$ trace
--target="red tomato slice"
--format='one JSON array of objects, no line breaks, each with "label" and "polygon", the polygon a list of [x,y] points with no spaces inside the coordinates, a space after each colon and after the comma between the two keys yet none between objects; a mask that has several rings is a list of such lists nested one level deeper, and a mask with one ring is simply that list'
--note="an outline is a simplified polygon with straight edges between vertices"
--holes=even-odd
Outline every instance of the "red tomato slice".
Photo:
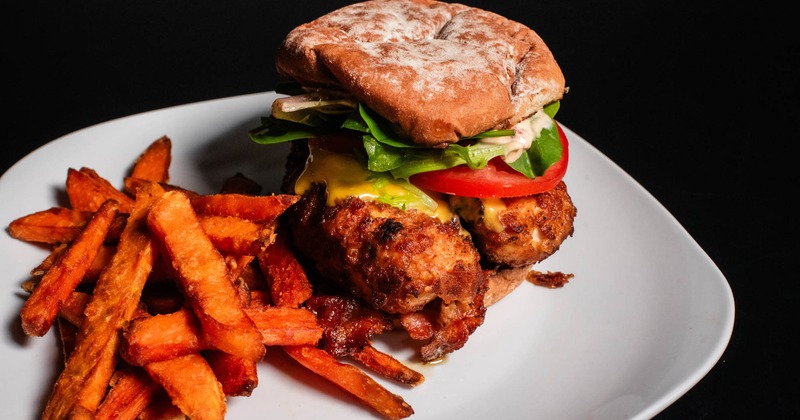
[{"label": "red tomato slice", "polygon": [[544,192],[553,188],[563,179],[568,165],[569,153],[568,141],[561,127],[557,125],[563,151],[561,159],[549,167],[542,176],[531,179],[510,168],[501,158],[492,159],[483,169],[473,170],[464,165],[447,169],[416,174],[410,177],[410,182],[420,188],[448,194],[466,197],[487,198],[517,197],[531,195]]}]

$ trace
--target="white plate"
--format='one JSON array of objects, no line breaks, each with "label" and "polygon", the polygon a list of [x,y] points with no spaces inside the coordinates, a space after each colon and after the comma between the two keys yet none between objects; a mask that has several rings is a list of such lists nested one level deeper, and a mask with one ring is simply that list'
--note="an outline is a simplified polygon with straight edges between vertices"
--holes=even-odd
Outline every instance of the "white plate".
[{"label": "white plate", "polygon": [[[485,322],[472,336],[466,346],[435,367],[413,365],[426,375],[425,383],[413,389],[379,380],[414,406],[414,419],[556,419],[644,419],[654,416],[694,386],[717,362],[727,345],[734,323],[734,302],[728,283],[713,262],[672,216],[634,180],[575,133],[565,128],[571,143],[571,161],[566,181],[578,211],[574,235],[539,269],[574,273],[574,280],[556,291],[526,284],[490,309]],[[245,134],[269,108],[276,94],[268,92],[190,104],[136,115],[84,129],[53,141],[21,160],[0,177],[0,221],[6,225],[13,219],[60,203],[68,167],[89,167],[119,186],[136,156],[162,134],[173,139],[172,182],[205,193],[215,192],[224,178],[239,172],[262,183],[267,191],[278,191],[286,148],[254,145]],[[37,419],[60,368],[60,358],[55,335],[27,339],[20,331],[18,313],[25,297],[19,285],[47,253],[38,247],[5,236],[0,234],[0,265],[4,273],[0,305],[5,333],[0,345],[0,404],[6,418]],[[276,349],[269,352],[259,371],[259,385],[252,396],[229,398],[228,418],[333,419],[374,419],[379,417],[342,391],[307,373]],[[385,342],[401,360],[411,360],[414,351]]]}]

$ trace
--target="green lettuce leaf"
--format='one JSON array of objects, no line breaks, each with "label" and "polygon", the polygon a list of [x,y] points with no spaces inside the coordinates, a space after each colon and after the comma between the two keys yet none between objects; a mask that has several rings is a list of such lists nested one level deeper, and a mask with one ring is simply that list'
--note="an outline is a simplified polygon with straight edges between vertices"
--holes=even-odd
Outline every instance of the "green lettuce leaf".
[{"label": "green lettuce leaf", "polygon": [[272,116],[261,118],[261,125],[249,131],[249,136],[252,141],[261,144],[276,144],[295,140],[304,139],[321,136],[330,133],[331,129],[327,127],[313,127],[302,123],[285,120],[280,120]]},{"label": "green lettuce leaf", "polygon": [[[261,125],[249,132],[251,139],[259,144],[271,144],[326,135],[344,129],[361,132],[366,155],[367,169],[376,172],[387,172],[397,179],[406,179],[417,173],[444,169],[465,164],[474,169],[483,168],[491,158],[505,155],[504,146],[480,142],[484,138],[514,135],[514,130],[490,130],[441,149],[426,148],[396,135],[393,124],[362,104],[353,109],[344,107],[339,101],[320,101],[319,106],[304,108],[300,111],[261,118]],[[560,160],[562,151],[559,135],[555,122],[542,130],[538,138],[534,139],[531,147],[509,166],[530,178],[541,176],[550,165]],[[552,120],[561,105],[558,101],[545,107],[543,111]]]},{"label": "green lettuce leaf", "polygon": [[509,166],[530,178],[543,175],[546,170],[553,164],[557,162],[561,159],[562,147],[557,127],[554,122],[547,128],[543,129],[527,151],[518,159],[512,162],[508,162]]}]

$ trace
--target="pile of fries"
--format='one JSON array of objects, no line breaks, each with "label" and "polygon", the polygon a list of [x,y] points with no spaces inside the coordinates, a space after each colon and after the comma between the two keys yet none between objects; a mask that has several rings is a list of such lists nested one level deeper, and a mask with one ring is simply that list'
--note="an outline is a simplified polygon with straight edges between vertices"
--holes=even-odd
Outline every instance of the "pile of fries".
[{"label": "pile of fries", "polygon": [[319,308],[338,302],[342,297],[316,295],[310,280],[281,234],[280,215],[298,200],[295,195],[261,195],[261,187],[238,172],[225,181],[218,193],[202,195],[170,183],[171,140],[166,135],[151,143],[133,162],[121,189],[89,168],[69,169],[64,188],[70,204],[28,214],[10,222],[8,232],[18,240],[44,245],[50,252],[22,286],[29,294],[19,314],[24,333],[41,337],[53,329],[63,343],[64,369],[57,378],[43,412],[42,419],[84,418],[101,419],[161,419],[165,418],[224,419],[228,397],[248,397],[258,384],[257,365],[267,352],[280,349],[309,370],[339,386],[385,418],[396,419],[412,416],[414,410],[399,396],[387,390],[362,369],[338,359],[349,357],[374,373],[414,386],[424,380],[422,375],[372,347],[368,340],[347,354],[328,351],[320,342],[338,326],[323,322]]}]

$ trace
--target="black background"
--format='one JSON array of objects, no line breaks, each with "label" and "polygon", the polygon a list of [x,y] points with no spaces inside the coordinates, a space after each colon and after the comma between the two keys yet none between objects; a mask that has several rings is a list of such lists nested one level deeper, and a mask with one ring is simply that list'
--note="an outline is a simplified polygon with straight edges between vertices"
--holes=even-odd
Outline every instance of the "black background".
[{"label": "black background", "polygon": [[[800,415],[797,357],[797,305],[800,298],[796,260],[800,252],[797,197],[800,187],[798,156],[800,103],[800,41],[795,14],[765,2],[649,2],[625,1],[464,1],[530,25],[545,39],[564,71],[570,91],[562,103],[558,119],[609,157],[640,183],[674,215],[716,263],[730,283],[736,303],[736,323],[727,351],[707,376],[658,417],[663,419],[796,418]],[[276,79],[272,56],[279,41],[293,27],[350,2],[342,1],[231,1],[225,2],[147,1],[121,2],[64,0],[12,2],[4,7],[4,62],[2,171],[45,142],[88,126],[127,115],[195,101],[273,90]]]}]

